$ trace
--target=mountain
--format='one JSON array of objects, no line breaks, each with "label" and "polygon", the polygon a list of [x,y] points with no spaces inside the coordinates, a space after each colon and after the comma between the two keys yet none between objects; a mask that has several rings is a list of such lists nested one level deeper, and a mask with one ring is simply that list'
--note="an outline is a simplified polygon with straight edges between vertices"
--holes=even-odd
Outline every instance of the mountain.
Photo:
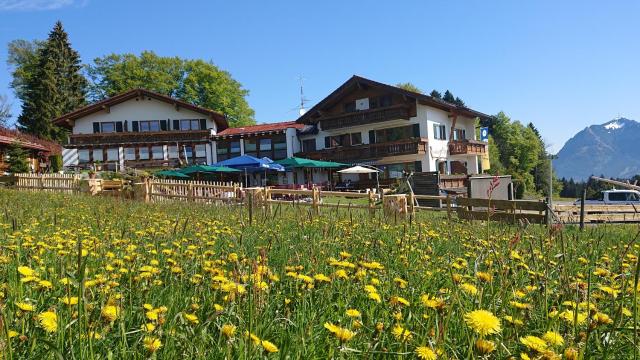
[{"label": "mountain", "polygon": [[577,180],[583,180],[592,175],[620,178],[629,178],[640,173],[640,122],[624,118],[618,118],[601,125],[592,125],[577,133],[574,137],[567,141],[557,155],[559,157],[553,162],[558,177]]}]

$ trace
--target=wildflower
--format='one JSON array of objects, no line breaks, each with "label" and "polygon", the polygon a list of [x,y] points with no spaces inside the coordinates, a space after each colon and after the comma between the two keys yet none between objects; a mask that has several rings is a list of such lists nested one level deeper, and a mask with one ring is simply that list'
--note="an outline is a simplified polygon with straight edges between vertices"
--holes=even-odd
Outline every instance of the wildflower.
[{"label": "wildflower", "polygon": [[231,338],[235,335],[236,331],[236,326],[235,326],[231,324],[224,324],[223,326],[222,324],[221,330],[222,334],[226,336],[227,338]]},{"label": "wildflower", "polygon": [[613,321],[607,314],[599,312],[597,312],[593,317],[594,322],[598,325],[604,325],[611,324],[614,322]]},{"label": "wildflower", "polygon": [[501,323],[499,319],[492,313],[486,310],[475,310],[464,315],[465,321],[468,326],[477,333],[481,336],[484,336],[494,334],[501,332]]},{"label": "wildflower", "polygon": [[144,337],[143,343],[146,350],[152,353],[154,353],[159,349],[162,347],[162,343],[160,339],[153,337]]},{"label": "wildflower", "polygon": [[477,287],[471,284],[467,283],[461,283],[460,286],[461,290],[469,295],[475,295],[479,292],[478,291]]},{"label": "wildflower", "polygon": [[273,353],[278,352],[278,349],[276,345],[266,340],[262,340],[261,343],[261,344],[265,351],[269,353]]},{"label": "wildflower", "polygon": [[101,312],[101,316],[106,320],[109,322],[114,322],[117,318],[119,313],[119,309],[115,306],[111,305],[107,305],[102,308]]},{"label": "wildflower", "polygon": [[350,340],[354,337],[356,333],[349,330],[345,328],[343,328],[328,322],[324,324],[324,326],[327,330],[335,335],[338,340],[342,342],[346,342]]},{"label": "wildflower", "polygon": [[478,339],[475,344],[475,347],[478,352],[482,355],[488,354],[494,351],[496,347],[495,343],[491,341],[483,339]]},{"label": "wildflower", "polygon": [[142,326],[142,330],[146,332],[150,333],[154,331],[156,327],[153,323],[146,323]]},{"label": "wildflower", "polygon": [[38,284],[41,288],[48,289],[52,289],[53,286],[51,282],[47,280],[40,280],[39,282],[38,280]]},{"label": "wildflower", "polygon": [[77,305],[78,303],[78,297],[70,297],[66,296],[60,299],[66,305],[72,306],[73,305]]},{"label": "wildflower", "polygon": [[563,355],[563,359],[570,360],[577,360],[578,358],[579,353],[578,352],[575,348],[569,347],[567,348],[566,348]]},{"label": "wildflower", "polygon": [[425,307],[434,309],[436,308],[440,308],[444,306],[444,302],[443,299],[434,297],[430,297],[430,296],[426,294],[421,296],[421,301]]},{"label": "wildflower", "polygon": [[564,341],[563,337],[559,333],[551,331],[547,331],[543,336],[543,339],[553,346],[560,346],[564,345]]},{"label": "wildflower", "polygon": [[420,346],[415,349],[415,352],[418,358],[422,360],[436,360],[437,357],[435,352],[429,347],[425,346]]},{"label": "wildflower", "polygon": [[476,274],[476,278],[484,282],[491,282],[492,280],[492,276],[490,273],[486,272],[477,272]]},{"label": "wildflower", "polygon": [[15,305],[21,310],[27,312],[34,311],[35,309],[35,307],[31,304],[23,302],[16,302]]},{"label": "wildflower", "polygon": [[189,322],[193,324],[197,324],[199,323],[199,319],[198,319],[197,315],[193,314],[185,313],[187,314],[184,314],[185,319],[189,321]]},{"label": "wildflower", "polygon": [[524,345],[528,347],[530,349],[540,353],[546,351],[548,347],[548,345],[545,340],[542,339],[538,337],[529,335],[530,336],[522,337],[520,338],[520,342]]},{"label": "wildflower", "polygon": [[396,325],[392,330],[393,335],[399,340],[402,341],[406,341],[412,339],[413,336],[411,332],[408,330],[399,325]]},{"label": "wildflower", "polygon": [[321,282],[331,282],[331,278],[323,274],[317,274],[313,277],[315,281]]},{"label": "wildflower", "polygon": [[588,314],[583,312],[578,312],[576,315],[573,311],[567,310],[562,311],[564,312],[559,313],[558,317],[573,325],[576,320],[578,325],[581,325],[585,323],[588,316]]},{"label": "wildflower", "polygon": [[361,316],[361,314],[358,310],[354,309],[349,309],[347,310],[346,311],[346,315],[352,318],[356,318]]},{"label": "wildflower", "polygon": [[531,304],[518,302],[519,301],[510,301],[510,305],[518,309],[524,310],[529,309],[531,308]]},{"label": "wildflower", "polygon": [[32,269],[26,266],[19,266],[18,269],[18,271],[22,276],[27,277],[33,277],[37,276],[37,273]]},{"label": "wildflower", "polygon": [[381,298],[379,294],[376,292],[370,292],[369,294],[368,292],[368,297],[373,300],[379,303],[381,302]]},{"label": "wildflower", "polygon": [[393,305],[398,305],[409,306],[410,304],[410,302],[404,298],[399,296],[392,296],[390,300],[390,303]]},{"label": "wildflower", "polygon": [[46,311],[42,313],[40,313],[37,317],[41,327],[47,332],[48,332],[52,333],[57,331],[58,326],[57,321],[57,316],[55,312],[51,311]]}]

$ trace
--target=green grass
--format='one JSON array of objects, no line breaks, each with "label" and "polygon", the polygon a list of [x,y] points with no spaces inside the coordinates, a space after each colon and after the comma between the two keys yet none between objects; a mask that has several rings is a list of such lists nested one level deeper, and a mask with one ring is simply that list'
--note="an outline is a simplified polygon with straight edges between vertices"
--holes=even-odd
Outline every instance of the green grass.
[{"label": "green grass", "polygon": [[[542,355],[524,346],[519,338],[554,331],[562,336],[564,345],[547,345],[549,353],[559,354],[573,348],[586,358],[631,359],[638,350],[636,290],[638,227],[601,225],[580,233],[574,226],[551,231],[537,225],[524,228],[499,224],[448,222],[443,214],[420,212],[408,222],[385,220],[379,211],[373,219],[367,211],[327,208],[315,215],[309,207],[283,205],[253,212],[251,225],[246,208],[180,203],[146,204],[107,198],[0,190],[0,261],[2,333],[0,348],[6,359],[96,358],[140,359],[147,358],[284,358],[299,359],[416,357],[415,349],[423,345],[437,352],[440,358],[467,359],[481,356],[474,344],[479,337],[464,321],[465,313],[484,308],[501,319],[501,332],[484,337],[496,345],[489,357],[502,359],[526,353],[533,357]],[[47,310],[57,313],[57,331],[47,333],[36,317]],[[328,322],[356,333],[343,344],[324,326]],[[267,353],[268,344],[256,344],[244,335],[246,330],[276,345],[279,352]],[[145,347],[145,339],[158,339],[163,345],[153,353]],[[16,269],[23,265],[37,272],[37,279],[28,279]],[[229,339],[220,330],[225,323],[236,326],[235,334]],[[110,305],[118,310],[114,322],[102,313]],[[157,309],[158,319],[149,321],[145,304]],[[78,296],[78,304],[69,306],[59,300],[67,296]],[[578,305],[574,313],[571,302],[581,303],[592,302],[592,312]],[[17,301],[34,305],[34,311],[20,311]],[[423,294],[437,299],[433,305],[421,302]],[[347,309],[357,309],[362,316],[350,319]],[[410,336],[398,337],[398,326],[409,331]],[[312,280],[323,273],[331,282]],[[380,298],[380,303],[370,297],[372,287]],[[156,328],[149,333],[141,328],[150,323]],[[584,313],[584,323],[571,321]],[[195,314],[197,322],[188,319]]]}]

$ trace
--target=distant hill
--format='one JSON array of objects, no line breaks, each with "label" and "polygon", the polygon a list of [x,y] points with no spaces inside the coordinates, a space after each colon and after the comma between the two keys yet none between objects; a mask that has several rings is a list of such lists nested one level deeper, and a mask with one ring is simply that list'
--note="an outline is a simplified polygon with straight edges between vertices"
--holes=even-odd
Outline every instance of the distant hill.
[{"label": "distant hill", "polygon": [[591,175],[621,178],[629,178],[640,173],[640,122],[624,118],[618,118],[601,125],[592,125],[577,133],[574,137],[567,141],[558,154],[558,158],[553,163],[558,177],[577,180],[585,180]]}]

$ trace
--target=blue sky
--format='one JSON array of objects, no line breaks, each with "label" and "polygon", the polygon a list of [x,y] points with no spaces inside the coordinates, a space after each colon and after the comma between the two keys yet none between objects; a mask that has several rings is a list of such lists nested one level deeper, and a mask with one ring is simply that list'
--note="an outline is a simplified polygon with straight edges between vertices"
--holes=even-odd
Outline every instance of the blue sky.
[{"label": "blue sky", "polygon": [[[0,94],[11,95],[10,74],[6,64],[6,43],[14,39],[45,39],[56,20],[61,19],[84,63],[104,54],[152,50],[161,55],[211,60],[230,73],[250,91],[249,102],[256,112],[256,120],[261,123],[295,119],[299,100],[298,77],[304,75],[306,96],[312,105],[354,74],[392,84],[409,81],[426,91],[449,89],[474,109],[491,114],[503,110],[514,119],[536,124],[555,152],[576,132],[591,124],[602,123],[620,115],[640,121],[640,26],[636,26],[640,13],[640,2],[636,1],[366,1],[198,1],[0,0],[0,61],[4,66],[0,72]],[[20,106],[14,99],[14,114],[19,113]]]}]

